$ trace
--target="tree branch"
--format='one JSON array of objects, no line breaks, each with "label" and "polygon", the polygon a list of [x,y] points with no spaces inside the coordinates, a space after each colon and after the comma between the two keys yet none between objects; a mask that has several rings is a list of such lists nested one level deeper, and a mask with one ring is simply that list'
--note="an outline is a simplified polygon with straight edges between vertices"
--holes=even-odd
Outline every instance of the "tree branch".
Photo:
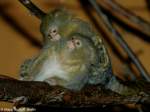
[{"label": "tree branch", "polygon": [[118,3],[113,0],[102,0],[99,2],[99,6],[106,10],[107,10],[107,14],[109,12],[111,14],[115,17],[117,18],[126,24],[130,25],[130,27],[139,31],[140,32],[141,32],[149,37],[150,37],[150,23],[146,21],[140,17],[135,14],[134,14],[130,11],[125,8],[124,8],[118,4]]},{"label": "tree branch", "polygon": [[128,104],[138,103],[141,104],[150,104],[150,96],[143,96],[139,95],[133,96],[121,96],[109,90],[104,89],[103,86],[99,85],[91,86],[90,85],[86,87],[82,90],[78,92],[74,92],[66,89],[62,87],[56,86],[50,86],[46,83],[44,82],[24,81],[14,80],[7,78],[2,78],[1,76],[0,81],[0,99],[1,101],[5,101],[12,102],[15,98],[23,96],[27,98],[27,102],[23,105],[37,105],[35,104],[41,105],[45,105],[51,107],[61,106],[62,107],[93,107],[105,105],[109,105]]},{"label": "tree branch", "polygon": [[42,19],[46,14],[40,9],[36,6],[29,0],[19,0],[27,9],[37,17],[40,19]]}]

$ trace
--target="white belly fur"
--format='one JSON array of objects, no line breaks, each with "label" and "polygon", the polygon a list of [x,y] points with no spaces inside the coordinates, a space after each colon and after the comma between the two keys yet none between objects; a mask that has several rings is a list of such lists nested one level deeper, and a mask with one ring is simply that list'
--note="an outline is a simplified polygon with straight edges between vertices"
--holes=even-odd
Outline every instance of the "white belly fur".
[{"label": "white belly fur", "polygon": [[63,70],[61,66],[62,66],[60,62],[56,56],[56,55],[51,56],[53,57],[48,57],[50,58],[46,60],[43,65],[40,71],[36,76],[34,79],[36,81],[43,81],[50,78],[55,76],[56,77],[66,80],[68,80],[69,79],[67,73]]}]

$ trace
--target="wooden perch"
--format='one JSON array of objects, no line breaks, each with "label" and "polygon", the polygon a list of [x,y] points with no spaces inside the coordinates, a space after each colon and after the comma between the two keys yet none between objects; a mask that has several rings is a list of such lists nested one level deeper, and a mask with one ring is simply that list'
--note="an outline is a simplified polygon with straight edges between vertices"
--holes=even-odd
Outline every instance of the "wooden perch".
[{"label": "wooden perch", "polygon": [[[79,92],[74,92],[66,89],[62,87],[56,86],[49,86],[47,83],[43,82],[25,81],[13,80],[8,78],[2,77],[0,79],[0,100],[2,101],[6,101],[11,102],[15,99],[19,97],[23,96],[28,99],[26,100],[27,102],[23,105],[43,105],[53,107],[59,106],[64,107],[93,107],[105,105],[110,105],[129,104],[137,104],[135,103],[142,104],[150,104],[150,96],[139,95],[133,96],[121,96],[109,90],[104,89],[103,86],[99,85],[92,86],[90,85],[86,87],[82,90]],[[150,88],[150,87],[146,86],[149,88]]]}]

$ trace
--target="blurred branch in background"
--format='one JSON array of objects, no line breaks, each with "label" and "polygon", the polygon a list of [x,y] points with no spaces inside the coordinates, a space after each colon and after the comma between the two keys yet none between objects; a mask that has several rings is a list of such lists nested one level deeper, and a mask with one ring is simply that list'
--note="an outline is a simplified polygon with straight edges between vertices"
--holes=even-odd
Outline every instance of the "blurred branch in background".
[{"label": "blurred branch in background", "polygon": [[145,0],[146,2],[147,7],[149,10],[150,13],[150,0]]},{"label": "blurred branch in background", "polygon": [[19,0],[30,12],[31,13],[40,19],[41,19],[46,15],[42,10],[37,7],[29,0]]},{"label": "blurred branch in background", "polygon": [[30,34],[22,27],[21,26],[21,25],[14,20],[5,10],[7,9],[8,6],[9,8],[9,4],[5,4],[7,3],[3,4],[0,4],[0,14],[4,21],[6,21],[10,26],[11,28],[12,26],[12,30],[13,29],[17,32],[23,36],[21,37],[23,37],[29,41],[30,43],[31,41],[31,44],[37,47],[41,48],[42,46],[41,42],[36,39],[36,37],[32,37],[34,36]]},{"label": "blurred branch in background", "polygon": [[[121,6],[116,2],[114,1],[116,0],[101,0],[101,2],[98,2],[101,8],[105,10],[107,15],[107,13],[110,14],[112,19],[114,18],[118,20],[125,25],[130,29],[136,34],[136,33],[145,35],[147,37],[143,38],[143,39],[149,42],[150,42],[150,31],[149,33],[150,27],[150,23],[146,21],[140,17],[136,15],[130,11],[125,8]],[[138,33],[139,32],[141,33]]]}]

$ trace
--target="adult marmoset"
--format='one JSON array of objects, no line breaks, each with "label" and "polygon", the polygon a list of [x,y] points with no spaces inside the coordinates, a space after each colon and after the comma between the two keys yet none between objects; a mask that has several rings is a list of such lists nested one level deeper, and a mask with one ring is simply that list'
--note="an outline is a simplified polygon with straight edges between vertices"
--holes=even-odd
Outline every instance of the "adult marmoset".
[{"label": "adult marmoset", "polygon": [[132,88],[123,84],[114,76],[112,72],[112,68],[109,56],[100,35],[95,31],[93,29],[88,23],[82,20],[75,17],[63,9],[57,9],[52,11],[44,16],[41,20],[42,20],[41,25],[41,32],[43,35],[43,47],[38,56],[34,58],[25,61],[23,65],[21,66],[21,70],[20,75],[22,80],[31,81],[45,81],[51,85],[57,85],[62,86],[71,90],[78,91],[82,89],[85,85],[90,84],[94,85],[98,84],[102,84],[106,88],[116,92],[122,95],[131,95],[139,93],[140,89],[138,87]]},{"label": "adult marmoset", "polygon": [[22,80],[26,80],[45,81],[52,85],[60,85],[73,90],[79,90],[86,84],[98,84],[100,83],[105,84],[110,77],[111,79],[111,65],[108,54],[100,37],[93,29],[89,24],[75,17],[63,9],[58,9],[51,12],[44,17],[43,17],[41,25],[41,31],[43,35],[44,39],[43,49],[41,51],[38,56],[32,59],[26,60],[21,67],[21,71],[20,75]]}]

